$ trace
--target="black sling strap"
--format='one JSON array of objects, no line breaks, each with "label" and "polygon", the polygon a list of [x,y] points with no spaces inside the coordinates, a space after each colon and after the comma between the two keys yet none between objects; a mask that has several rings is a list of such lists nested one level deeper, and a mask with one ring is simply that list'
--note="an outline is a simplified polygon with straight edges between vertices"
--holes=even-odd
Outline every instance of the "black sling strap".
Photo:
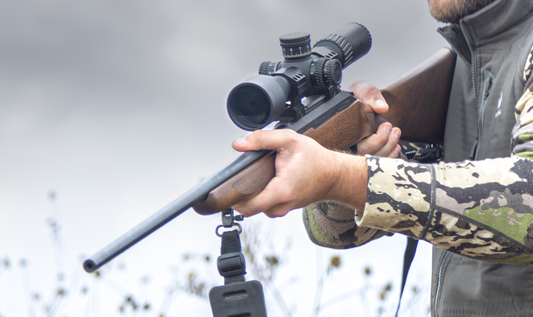
[{"label": "black sling strap", "polygon": [[395,316],[398,317],[399,310],[401,305],[401,301],[404,290],[408,275],[410,267],[414,258],[416,251],[418,240],[414,239],[410,237],[407,237],[407,243],[404,255],[404,260],[402,276],[402,282],[400,292],[398,305],[397,310]]}]

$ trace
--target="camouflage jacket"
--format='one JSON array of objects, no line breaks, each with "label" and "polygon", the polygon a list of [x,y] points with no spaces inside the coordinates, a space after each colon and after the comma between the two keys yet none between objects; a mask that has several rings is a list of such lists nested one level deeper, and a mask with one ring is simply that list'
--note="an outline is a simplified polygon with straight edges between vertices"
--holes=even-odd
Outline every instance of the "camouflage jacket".
[{"label": "camouflage jacket", "polygon": [[[485,31],[488,27],[476,28],[476,17],[442,31],[457,52],[461,63],[470,65],[474,60],[474,66],[464,68],[458,76],[469,78],[454,84],[453,92],[466,103],[476,104],[474,124],[460,112],[464,105],[449,109],[446,132],[447,139],[459,144],[445,143],[445,153],[449,152],[448,161],[464,160],[465,152],[473,152],[476,159],[450,163],[422,164],[376,157],[367,157],[368,175],[367,202],[364,210],[356,213],[334,202],[320,202],[308,207],[304,212],[304,219],[311,238],[315,243],[335,248],[353,247],[390,233],[401,233],[421,240],[425,240],[438,247],[467,257],[494,262],[533,264],[533,160],[533,103],[532,54],[521,47],[532,47],[533,37],[523,33],[533,34],[533,20],[529,19],[533,6],[529,1],[508,0],[496,2],[481,11],[492,11],[494,16],[503,16],[505,12],[517,15],[512,23],[504,21],[498,26],[498,34],[484,38],[479,30]],[[480,64],[501,63],[493,51],[482,51],[494,37],[520,37],[522,43],[509,47],[502,54],[516,57],[513,63],[491,68]],[[469,36],[478,37],[471,40],[478,48],[457,44]],[[470,74],[477,61],[480,74]],[[456,142],[457,138],[465,138],[465,142]],[[485,107],[485,103],[492,103],[493,107]]]}]

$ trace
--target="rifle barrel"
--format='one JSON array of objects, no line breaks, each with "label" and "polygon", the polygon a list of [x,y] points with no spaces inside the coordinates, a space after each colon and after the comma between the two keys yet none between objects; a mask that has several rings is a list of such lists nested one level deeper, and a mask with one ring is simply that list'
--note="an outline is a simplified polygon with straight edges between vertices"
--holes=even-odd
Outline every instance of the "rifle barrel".
[{"label": "rifle barrel", "polygon": [[261,151],[250,151],[242,154],[232,163],[206,180],[191,189],[127,232],[98,252],[91,257],[85,260],[83,266],[85,271],[89,273],[93,272],[141,240],[194,205],[205,200],[208,194],[213,190],[251,164],[256,161],[275,152],[276,151],[263,150]]}]

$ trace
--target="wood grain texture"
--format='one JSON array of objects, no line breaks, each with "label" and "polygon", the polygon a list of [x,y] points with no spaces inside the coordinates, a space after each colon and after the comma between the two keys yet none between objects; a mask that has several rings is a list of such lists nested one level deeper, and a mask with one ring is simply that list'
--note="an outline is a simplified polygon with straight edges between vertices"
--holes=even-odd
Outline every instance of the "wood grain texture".
[{"label": "wood grain texture", "polygon": [[[386,88],[382,92],[390,107],[389,112],[382,116],[402,130],[402,139],[417,142],[434,142],[442,144],[446,115],[455,61],[455,55],[448,49],[441,49]],[[195,211],[205,215],[214,213],[251,198],[259,193],[275,175],[274,161],[275,153],[257,161],[211,192],[205,201],[194,206]],[[314,139],[323,146],[330,149],[341,150],[347,149],[373,133],[368,117],[368,113],[373,114],[371,108],[357,100],[347,108],[341,111],[316,129],[307,130],[304,134]]]},{"label": "wood grain texture", "polygon": [[218,187],[210,193],[205,201],[193,207],[196,212],[203,215],[211,214],[222,210],[232,206],[239,202],[246,200],[258,194],[268,183],[275,175],[274,161],[276,153],[272,154],[262,158],[234,176],[223,184]]},{"label": "wood grain texture", "polygon": [[420,64],[402,76],[387,88],[383,89],[382,93],[390,107],[388,112],[383,117],[402,130],[402,139],[410,141],[442,144],[444,137],[444,129],[455,63],[455,55],[448,49],[442,48]]}]

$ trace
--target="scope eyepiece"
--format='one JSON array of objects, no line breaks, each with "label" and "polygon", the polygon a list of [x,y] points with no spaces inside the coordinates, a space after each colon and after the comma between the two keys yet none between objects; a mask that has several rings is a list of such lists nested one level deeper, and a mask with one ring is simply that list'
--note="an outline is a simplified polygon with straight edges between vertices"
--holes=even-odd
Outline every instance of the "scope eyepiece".
[{"label": "scope eyepiece", "polygon": [[310,37],[308,33],[292,33],[281,37],[280,41],[284,58],[283,62],[265,62],[260,65],[259,75],[254,76],[233,88],[228,97],[227,104],[228,113],[232,121],[242,129],[250,131],[263,128],[272,122],[278,120],[283,116],[283,120],[297,120],[305,114],[305,109],[301,104],[302,98],[315,94],[323,94],[329,99],[338,93],[343,69],[364,55],[370,50],[372,42],[370,33],[363,25],[356,23],[349,23],[336,32],[317,42],[313,48],[309,49]]},{"label": "scope eyepiece", "polygon": [[372,45],[372,39],[370,33],[366,27],[358,23],[353,22],[347,24],[336,32],[331,34],[325,38],[318,41],[313,48],[313,50],[319,50],[322,46],[337,53],[343,69],[350,65],[352,63],[368,53]]}]

